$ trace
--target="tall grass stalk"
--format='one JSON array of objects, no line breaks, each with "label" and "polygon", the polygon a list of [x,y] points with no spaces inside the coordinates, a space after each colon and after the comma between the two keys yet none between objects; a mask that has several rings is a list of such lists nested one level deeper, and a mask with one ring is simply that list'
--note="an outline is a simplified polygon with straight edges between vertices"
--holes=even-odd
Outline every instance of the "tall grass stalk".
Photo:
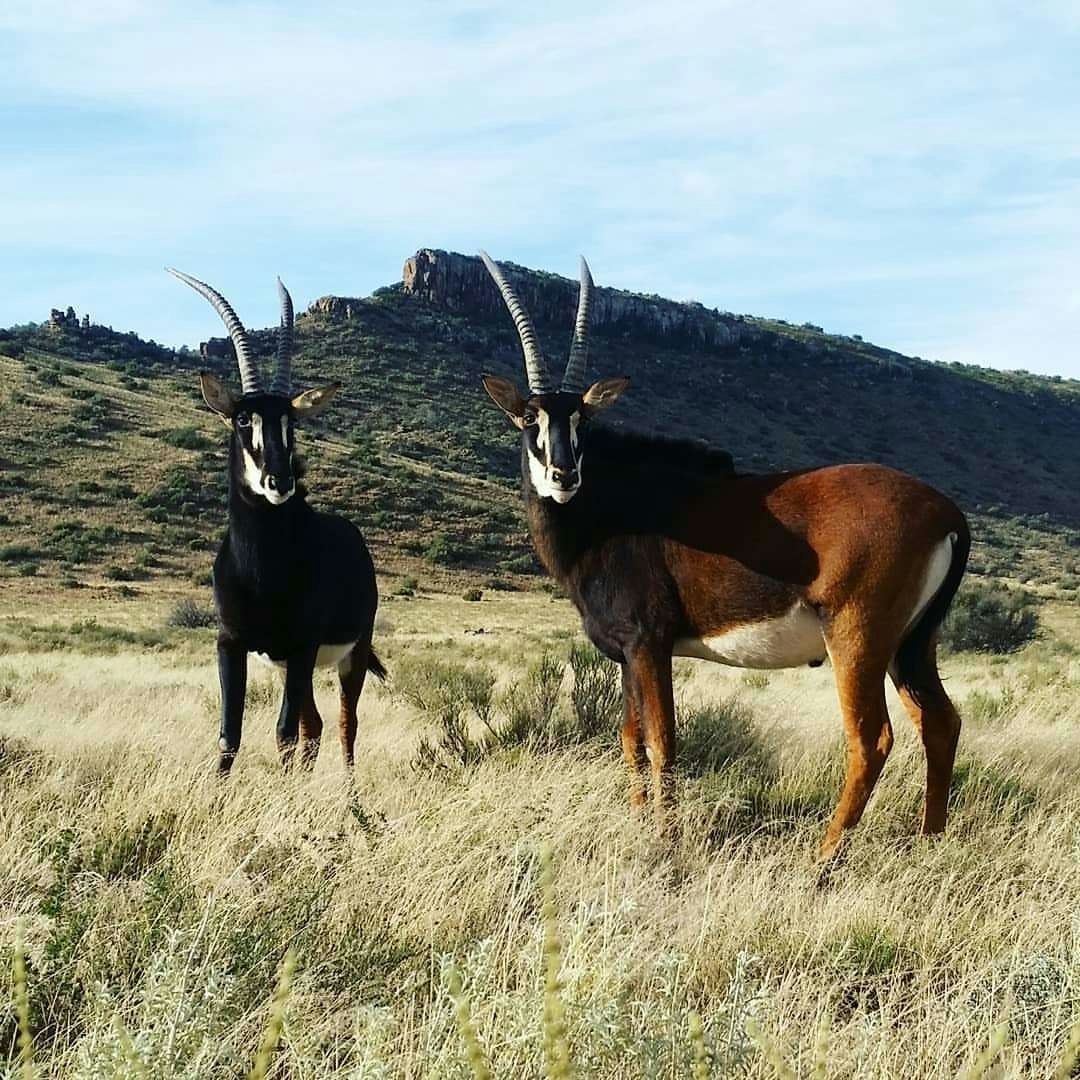
[{"label": "tall grass stalk", "polygon": [[779,1043],[764,1031],[755,1019],[751,1017],[746,1024],[747,1033],[759,1048],[774,1070],[779,1080],[797,1080],[795,1073],[787,1063]]},{"label": "tall grass stalk", "polygon": [[21,920],[17,927],[13,963],[13,979],[14,1001],[18,1032],[17,1039],[18,1060],[21,1080],[33,1080],[34,1075],[33,1052],[33,1044],[30,1023],[28,984],[25,956],[25,930]]},{"label": "tall grass stalk", "polygon": [[552,1080],[573,1077],[566,1034],[565,1010],[561,995],[560,973],[562,948],[558,933],[557,916],[554,887],[553,851],[550,844],[545,843],[540,851],[543,931],[543,949],[545,965],[544,1006],[544,1048],[545,1076]]},{"label": "tall grass stalk", "polygon": [[291,991],[293,977],[296,967],[296,957],[295,950],[291,948],[285,954],[280,977],[272,998],[268,1022],[253,1066],[248,1075],[248,1080],[264,1080],[268,1073],[271,1059],[279,1043],[284,1025],[285,1011]]},{"label": "tall grass stalk", "polygon": [[700,1014],[696,1011],[691,1011],[687,1018],[689,1036],[693,1052],[693,1080],[710,1080],[710,1070],[703,1023]]},{"label": "tall grass stalk", "polygon": [[826,1080],[827,1074],[830,1027],[830,1019],[828,1014],[823,1014],[818,1023],[814,1047],[813,1077],[817,1080]]},{"label": "tall grass stalk", "polygon": [[1009,1036],[1009,1025],[1007,1021],[997,1026],[992,1032],[990,1041],[987,1047],[976,1059],[969,1070],[964,1073],[964,1080],[980,1080],[987,1072],[1001,1051]]},{"label": "tall grass stalk", "polygon": [[113,1026],[122,1049],[125,1062],[133,1075],[141,1079],[149,1080],[149,1074],[145,1065],[135,1046],[130,1034],[118,1014],[113,1020]]},{"label": "tall grass stalk", "polygon": [[455,965],[450,965],[446,974],[448,990],[455,1009],[455,1018],[461,1038],[465,1045],[470,1067],[476,1080],[492,1080],[493,1075],[471,1019],[469,1002],[464,992],[460,973]]},{"label": "tall grass stalk", "polygon": [[1068,1080],[1075,1075],[1075,1069],[1080,1059],[1080,1019],[1077,1020],[1072,1027],[1068,1036],[1061,1060],[1054,1074],[1053,1080]]}]

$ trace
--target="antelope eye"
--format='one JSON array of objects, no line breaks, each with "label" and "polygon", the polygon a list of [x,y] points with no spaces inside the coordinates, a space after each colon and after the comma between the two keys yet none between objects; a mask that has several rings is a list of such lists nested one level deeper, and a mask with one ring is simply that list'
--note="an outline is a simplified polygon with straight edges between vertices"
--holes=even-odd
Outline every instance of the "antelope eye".
[{"label": "antelope eye", "polygon": [[235,415],[235,422],[237,426],[243,428],[250,427],[251,423],[251,419],[249,414],[245,412],[241,412]]},{"label": "antelope eye", "polygon": [[536,424],[537,420],[537,416],[535,412],[531,411],[526,411],[523,416],[523,420],[526,426],[531,426]]}]

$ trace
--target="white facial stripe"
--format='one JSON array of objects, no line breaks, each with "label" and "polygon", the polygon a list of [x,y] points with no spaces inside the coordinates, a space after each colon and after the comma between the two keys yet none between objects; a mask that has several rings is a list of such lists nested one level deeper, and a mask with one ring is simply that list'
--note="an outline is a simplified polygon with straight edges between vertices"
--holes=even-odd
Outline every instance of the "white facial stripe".
[{"label": "white facial stripe", "polygon": [[[249,451],[245,447],[241,446],[243,465],[243,478],[245,484],[254,494],[265,495],[261,469]],[[253,418],[253,430],[254,428],[254,416]]]},{"label": "white facial stripe", "polygon": [[533,486],[540,495],[547,494],[550,484],[548,480],[544,464],[532,453],[530,449],[527,455],[530,478]]},{"label": "white facial stripe", "polygon": [[288,415],[283,414],[281,418],[282,440],[283,447],[287,450],[288,448]]},{"label": "white facial stripe", "polygon": [[545,454],[545,462],[547,457],[550,438],[550,418],[545,410],[541,409],[537,409],[537,446]]},{"label": "white facial stripe", "polygon": [[[282,505],[295,493],[295,482],[289,492],[283,493],[268,487],[262,469],[253,456],[241,442],[240,446],[243,466],[242,477],[244,485],[254,494],[263,497],[272,505]],[[254,450],[261,451],[263,446],[263,425],[261,415],[252,412],[251,417],[252,445]],[[283,429],[287,424],[287,418],[282,419]],[[286,443],[286,454],[288,449]]]},{"label": "white facial stripe", "polygon": [[[531,483],[538,495],[543,498],[550,498],[560,504],[567,504],[580,488],[580,480],[574,488],[567,490],[553,482],[549,475],[550,417],[544,409],[537,409],[537,447],[543,454],[543,459],[536,457],[530,450],[527,455]],[[577,427],[580,420],[580,414],[576,412],[570,417],[570,436],[575,458],[577,458]],[[580,467],[580,457],[578,461]]]}]

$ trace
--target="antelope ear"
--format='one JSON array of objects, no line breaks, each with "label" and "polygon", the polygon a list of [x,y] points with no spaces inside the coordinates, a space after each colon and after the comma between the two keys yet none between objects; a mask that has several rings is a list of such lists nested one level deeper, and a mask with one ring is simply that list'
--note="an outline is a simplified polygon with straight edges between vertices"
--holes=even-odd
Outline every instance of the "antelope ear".
[{"label": "antelope ear", "polygon": [[215,376],[208,372],[204,371],[199,373],[201,392],[208,406],[227,423],[229,423],[239,399],[230,389]]},{"label": "antelope ear", "polygon": [[298,418],[304,419],[316,417],[327,407],[340,388],[341,382],[336,382],[326,386],[306,391],[291,400],[291,404]]},{"label": "antelope ear", "polygon": [[524,427],[523,417],[525,409],[525,402],[521,397],[513,383],[504,378],[491,375],[482,375],[482,381],[485,389],[491,398],[507,416],[514,425],[520,429]]},{"label": "antelope ear", "polygon": [[600,411],[615,403],[628,386],[630,381],[628,377],[616,377],[599,381],[593,384],[588,388],[583,396],[584,411],[589,415]]}]

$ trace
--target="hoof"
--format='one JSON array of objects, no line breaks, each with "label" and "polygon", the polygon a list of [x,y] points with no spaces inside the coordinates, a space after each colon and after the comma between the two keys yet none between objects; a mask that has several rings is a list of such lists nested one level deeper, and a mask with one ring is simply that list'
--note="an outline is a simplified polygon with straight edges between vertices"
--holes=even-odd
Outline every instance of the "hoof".
[{"label": "hoof", "polygon": [[828,836],[821,843],[816,863],[816,871],[815,888],[820,889],[830,886],[837,871],[841,868],[848,845],[847,838],[844,834],[834,840]]},{"label": "hoof", "polygon": [[309,739],[301,741],[300,758],[300,764],[303,769],[310,772],[314,769],[320,749],[320,741],[317,739]]}]

